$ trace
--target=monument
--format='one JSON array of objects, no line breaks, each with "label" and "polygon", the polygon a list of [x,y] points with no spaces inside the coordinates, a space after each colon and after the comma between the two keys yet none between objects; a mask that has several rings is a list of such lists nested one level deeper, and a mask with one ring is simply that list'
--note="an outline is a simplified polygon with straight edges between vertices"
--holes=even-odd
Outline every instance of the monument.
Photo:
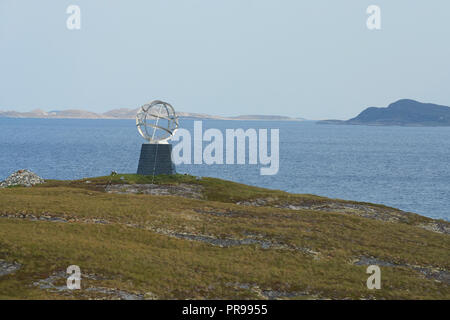
[{"label": "monument", "polygon": [[167,142],[175,133],[178,127],[178,120],[174,108],[168,103],[156,100],[148,104],[143,105],[139,110],[136,116],[136,125],[140,134],[148,143],[142,144],[137,174],[146,175],[175,174],[176,170],[171,157],[172,145]]}]

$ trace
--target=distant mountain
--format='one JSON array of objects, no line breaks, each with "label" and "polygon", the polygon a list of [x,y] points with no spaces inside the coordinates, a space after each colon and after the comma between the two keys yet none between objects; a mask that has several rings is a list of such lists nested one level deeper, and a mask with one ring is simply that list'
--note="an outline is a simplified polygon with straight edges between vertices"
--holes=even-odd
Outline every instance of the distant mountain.
[{"label": "distant mountain", "polygon": [[[0,117],[17,118],[53,118],[86,119],[134,119],[139,108],[133,109],[121,108],[119,109],[114,109],[104,113],[100,114],[83,110],[79,110],[73,109],[69,110],[53,111],[46,112],[40,109],[36,109],[30,112],[2,111],[0,109]],[[297,118],[275,115],[246,115],[230,117],[218,116],[204,114],[181,112],[177,112],[177,116],[185,118],[222,120],[255,120],[278,121],[303,121],[303,118]]]},{"label": "distant mountain", "polygon": [[361,112],[357,117],[345,121],[337,120],[326,120],[317,122],[320,124],[337,124],[360,125],[380,125],[387,126],[391,125],[408,126],[450,126],[450,107],[428,103],[423,103],[413,100],[407,99],[403,99],[389,105],[387,108],[370,107]]},{"label": "distant mountain", "polygon": [[29,112],[4,111],[0,111],[0,117],[15,118],[71,118],[86,119],[90,119],[109,118],[104,115],[82,110],[71,109],[67,110],[57,111],[52,111],[46,112],[40,109],[36,109]]},{"label": "distant mountain", "polygon": [[138,108],[134,109],[122,108],[118,109],[114,109],[107,112],[103,113],[104,116],[111,118],[126,119],[130,119],[135,118],[137,111],[138,113]]}]

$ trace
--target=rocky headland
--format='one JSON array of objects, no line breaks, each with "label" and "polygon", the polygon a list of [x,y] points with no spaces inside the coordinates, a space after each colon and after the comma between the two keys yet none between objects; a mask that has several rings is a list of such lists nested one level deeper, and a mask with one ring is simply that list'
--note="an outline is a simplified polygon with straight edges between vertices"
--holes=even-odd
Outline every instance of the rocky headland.
[{"label": "rocky headland", "polygon": [[391,104],[386,108],[369,107],[363,111],[356,117],[345,121],[339,120],[327,120],[319,121],[318,124],[360,125],[394,126],[450,126],[450,107],[428,103],[423,103],[409,99],[403,99]]}]

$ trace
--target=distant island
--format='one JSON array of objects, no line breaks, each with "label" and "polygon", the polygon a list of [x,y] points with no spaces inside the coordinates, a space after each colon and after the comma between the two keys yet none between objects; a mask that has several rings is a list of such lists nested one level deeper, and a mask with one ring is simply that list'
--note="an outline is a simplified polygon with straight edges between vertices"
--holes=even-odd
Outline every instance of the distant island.
[{"label": "distant island", "polygon": [[391,104],[386,108],[369,107],[360,113],[357,117],[347,120],[325,120],[316,122],[319,124],[332,124],[353,125],[357,125],[404,126],[450,126],[450,107],[428,103],[422,103],[414,100],[406,99],[402,99]]},{"label": "distant island", "polygon": [[[139,108],[134,109],[120,108],[121,109],[116,109],[103,113],[96,113],[84,110],[73,109],[57,111],[48,111],[48,112],[38,109],[28,112],[6,111],[0,110],[0,118],[42,118],[49,119],[53,118],[58,119],[134,119]],[[177,116],[184,118],[219,120],[252,120],[275,121],[303,121],[306,119],[275,115],[244,115],[228,117],[197,113],[177,112]]]}]

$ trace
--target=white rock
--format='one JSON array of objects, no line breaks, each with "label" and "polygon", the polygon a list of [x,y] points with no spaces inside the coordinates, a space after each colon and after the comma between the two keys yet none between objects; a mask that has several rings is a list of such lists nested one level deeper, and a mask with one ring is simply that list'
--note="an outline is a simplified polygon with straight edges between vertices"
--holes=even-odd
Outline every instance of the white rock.
[{"label": "white rock", "polygon": [[45,182],[42,178],[37,175],[29,170],[23,169],[24,170],[19,170],[10,175],[6,180],[1,182],[0,184],[0,188],[3,188],[13,186],[25,186],[29,187],[37,184],[41,184]]}]

